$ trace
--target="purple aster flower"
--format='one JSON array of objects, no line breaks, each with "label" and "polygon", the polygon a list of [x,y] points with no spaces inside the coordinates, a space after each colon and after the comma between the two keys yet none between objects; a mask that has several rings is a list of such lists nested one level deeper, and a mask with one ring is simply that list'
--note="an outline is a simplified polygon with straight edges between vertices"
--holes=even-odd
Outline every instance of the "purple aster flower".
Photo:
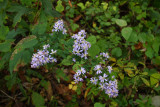
[{"label": "purple aster flower", "polygon": [[96,65],[94,68],[94,70],[101,70],[102,69],[101,65]]},{"label": "purple aster flower", "polygon": [[63,20],[58,20],[54,25],[52,31],[53,32],[57,32],[62,31],[63,34],[66,34],[67,31],[64,27],[64,25]]},{"label": "purple aster flower", "polygon": [[97,79],[94,77],[93,77],[90,79],[91,83],[92,83],[96,85],[98,80],[99,79]]},{"label": "purple aster flower", "polygon": [[44,50],[50,47],[50,45],[48,44],[46,45],[44,45],[43,48]]},{"label": "purple aster flower", "polygon": [[82,58],[83,58],[87,59],[87,55],[88,55],[87,51],[91,46],[91,44],[84,39],[86,36],[86,34],[84,30],[80,30],[82,31],[78,32],[78,34],[75,34],[71,37],[74,39],[75,39],[73,47],[73,52],[72,50],[73,54],[74,54],[81,57]]},{"label": "purple aster flower", "polygon": [[99,70],[95,73],[97,74],[101,74],[102,72],[103,71]]},{"label": "purple aster flower", "polygon": [[76,59],[74,58],[71,60],[74,62],[76,62]]},{"label": "purple aster flower", "polygon": [[51,53],[49,54],[54,54],[58,51],[56,50],[55,50],[51,49]]},{"label": "purple aster flower", "polygon": [[81,69],[76,71],[78,72],[77,73],[80,75],[81,74],[85,74],[86,72],[86,70],[85,69],[81,67]]},{"label": "purple aster flower", "polygon": [[104,75],[103,76],[99,76],[100,83],[101,82],[103,82],[107,81],[106,77],[109,76],[104,73]]},{"label": "purple aster flower", "polygon": [[105,88],[105,84],[103,83],[99,83],[100,87],[98,87],[102,90],[106,89]]},{"label": "purple aster flower", "polygon": [[112,67],[111,66],[107,66],[109,73],[111,73],[112,69]]}]

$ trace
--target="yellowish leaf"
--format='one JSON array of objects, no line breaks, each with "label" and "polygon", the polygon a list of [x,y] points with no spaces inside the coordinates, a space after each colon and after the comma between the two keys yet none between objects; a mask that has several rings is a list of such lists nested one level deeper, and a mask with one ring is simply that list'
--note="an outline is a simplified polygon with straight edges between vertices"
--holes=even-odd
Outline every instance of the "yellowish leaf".
[{"label": "yellowish leaf", "polygon": [[75,84],[74,80],[73,82],[72,80],[71,84]]},{"label": "yellowish leaf", "polygon": [[72,89],[73,85],[71,84],[69,84],[69,89]]},{"label": "yellowish leaf", "polygon": [[77,86],[73,86],[72,90],[76,91],[77,90]]},{"label": "yellowish leaf", "polygon": [[84,98],[86,98],[88,93],[90,90],[90,88],[86,90],[85,93]]}]

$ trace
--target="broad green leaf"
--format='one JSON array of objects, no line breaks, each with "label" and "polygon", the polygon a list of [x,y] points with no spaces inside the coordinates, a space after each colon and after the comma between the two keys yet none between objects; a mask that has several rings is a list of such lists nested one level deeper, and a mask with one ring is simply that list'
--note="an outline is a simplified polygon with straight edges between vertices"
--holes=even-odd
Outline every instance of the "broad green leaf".
[{"label": "broad green leaf", "polygon": [[17,65],[19,64],[21,59],[22,55],[23,52],[18,50],[19,49],[15,49],[11,56],[9,63],[9,69],[11,73],[15,70],[16,70]]},{"label": "broad green leaf", "polygon": [[0,5],[0,10],[3,9],[5,9],[8,3],[8,0],[1,0]]},{"label": "broad green leaf", "polygon": [[31,35],[19,41],[15,48],[16,49],[18,49],[19,47],[20,50],[32,47],[38,43],[38,40],[36,39],[37,37],[33,35]]},{"label": "broad green leaf", "polygon": [[94,107],[105,107],[105,104],[101,104],[103,103],[96,102],[94,105]]},{"label": "broad green leaf", "polygon": [[132,32],[130,38],[129,36],[128,42],[132,42],[136,43],[138,41],[138,37],[136,32]]},{"label": "broad green leaf", "polygon": [[115,57],[120,57],[122,55],[122,51],[121,48],[117,47],[117,48],[112,49],[112,52],[111,50],[112,55],[117,56]]},{"label": "broad green leaf", "polygon": [[65,59],[63,59],[61,64],[66,65],[72,65],[73,61],[72,63],[72,58],[73,57],[69,56]]},{"label": "broad green leaf", "polygon": [[104,2],[100,3],[103,5],[103,8],[105,11],[108,7],[108,3]]},{"label": "broad green leaf", "polygon": [[125,20],[121,19],[116,19],[115,21],[117,22],[115,23],[121,27],[127,26],[127,22]]},{"label": "broad green leaf", "polygon": [[96,57],[94,56],[99,55],[100,49],[98,45],[95,44],[90,47],[92,48],[89,48],[88,52],[91,57]]},{"label": "broad green leaf", "polygon": [[147,48],[147,51],[145,53],[147,57],[152,58],[153,58],[154,51],[153,50],[149,45]]},{"label": "broad green leaf", "polygon": [[82,2],[81,2],[76,5],[80,7],[81,7],[82,11],[83,10],[86,8]]},{"label": "broad green leaf", "polygon": [[6,52],[10,51],[11,46],[11,42],[10,41],[6,41],[2,43],[0,43],[0,52]]},{"label": "broad green leaf", "polygon": [[21,6],[17,5],[19,6],[12,6],[7,10],[10,12],[17,12],[17,13],[14,17],[13,22],[13,26],[16,26],[17,23],[21,21],[21,17],[26,13],[29,12],[29,9],[25,7]]},{"label": "broad green leaf", "polygon": [[158,54],[159,50],[160,43],[158,41],[154,41],[152,45],[154,51]]},{"label": "broad green leaf", "polygon": [[157,65],[160,65],[160,56],[158,56],[154,59],[152,59],[153,63]]},{"label": "broad green leaf", "polygon": [[7,33],[8,35],[9,30],[8,26],[0,26],[0,40],[5,40]]},{"label": "broad green leaf", "polygon": [[44,12],[49,15],[54,17],[58,17],[61,16],[54,8],[53,10],[53,6],[51,0],[40,0],[42,3],[42,8],[44,8]]},{"label": "broad green leaf", "polygon": [[62,12],[64,11],[64,6],[63,8],[62,2],[63,1],[59,0],[57,2],[56,10],[61,13]]},{"label": "broad green leaf", "polygon": [[91,43],[91,45],[95,44],[96,42],[96,37],[94,36],[89,36],[87,39],[87,41]]},{"label": "broad green leaf", "polygon": [[26,50],[24,50],[23,53],[22,58],[22,62],[23,60],[24,64],[27,64],[31,62],[32,54],[30,51]]},{"label": "broad green leaf", "polygon": [[45,102],[44,98],[38,93],[37,92],[33,92],[32,95],[32,100],[33,104],[37,107],[41,107],[44,106]]},{"label": "broad green leaf", "polygon": [[152,86],[159,82],[160,80],[160,74],[159,73],[155,73],[151,75],[150,78],[151,86]]},{"label": "broad green leaf", "polygon": [[33,26],[32,30],[33,34],[37,34],[41,35],[45,33],[47,26],[47,18],[44,12],[41,12],[39,21],[37,25]]},{"label": "broad green leaf", "polygon": [[74,32],[75,31],[79,28],[79,25],[74,23],[71,23],[71,28]]},{"label": "broad green leaf", "polygon": [[107,43],[105,39],[100,39],[97,43],[98,46],[100,47],[101,51],[105,51],[108,47]]},{"label": "broad green leaf", "polygon": [[124,40],[128,40],[131,35],[132,31],[132,28],[130,27],[125,27],[127,28],[123,28],[121,32],[123,37],[126,39]]},{"label": "broad green leaf", "polygon": [[43,87],[47,90],[48,88],[49,82],[45,80],[41,80],[40,85]]},{"label": "broad green leaf", "polygon": [[139,34],[138,37],[139,41],[143,43],[145,43],[147,38],[147,37],[146,33],[143,32]]},{"label": "broad green leaf", "polygon": [[13,20],[13,26],[16,26],[17,23],[21,21],[22,14],[23,16],[26,12],[26,8],[23,8],[20,10],[19,11],[15,16]]},{"label": "broad green leaf", "polygon": [[5,76],[5,80],[7,81],[6,84],[9,90],[11,90],[13,86],[14,85],[15,85],[17,81],[17,77],[16,73],[11,74],[13,75],[9,75]]},{"label": "broad green leaf", "polygon": [[27,35],[24,33],[28,30],[24,29],[18,28],[16,30],[14,29],[8,32],[7,37],[6,35],[6,39],[12,39],[19,34],[23,35],[23,36]]},{"label": "broad green leaf", "polygon": [[142,81],[149,87],[150,85],[149,81],[146,79],[141,77]]}]

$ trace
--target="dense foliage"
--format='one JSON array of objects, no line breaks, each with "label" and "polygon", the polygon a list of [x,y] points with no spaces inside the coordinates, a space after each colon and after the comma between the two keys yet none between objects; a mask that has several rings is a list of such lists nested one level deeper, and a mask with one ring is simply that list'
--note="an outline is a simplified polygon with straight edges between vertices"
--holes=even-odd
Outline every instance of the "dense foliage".
[{"label": "dense foliage", "polygon": [[132,107],[136,106],[145,107],[152,107],[152,96],[160,95],[160,53],[159,49],[160,45],[160,2],[157,0],[136,0],[132,1],[126,0],[74,0],[76,1],[68,0],[0,0],[0,84],[0,105],[8,107],[17,106],[54,107],[52,106],[80,107],[88,107],[92,106],[97,107],[103,107],[107,106],[112,107]]}]

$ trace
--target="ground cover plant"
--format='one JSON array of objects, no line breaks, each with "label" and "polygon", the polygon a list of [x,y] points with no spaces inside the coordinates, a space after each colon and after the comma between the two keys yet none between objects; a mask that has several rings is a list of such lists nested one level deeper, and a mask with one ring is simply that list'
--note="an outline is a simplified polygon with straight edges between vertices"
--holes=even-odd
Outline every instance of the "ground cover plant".
[{"label": "ground cover plant", "polygon": [[24,106],[29,107],[60,107],[58,106],[68,107],[132,107],[136,106],[141,107],[150,107],[159,106],[157,101],[156,105],[152,100],[154,96],[159,96],[160,92],[160,53],[159,49],[160,43],[160,11],[159,7],[160,3],[158,0],[136,0],[132,1],[124,0],[123,1],[117,0],[56,0],[0,0],[0,84],[0,105],[3,107],[20,107]]}]

